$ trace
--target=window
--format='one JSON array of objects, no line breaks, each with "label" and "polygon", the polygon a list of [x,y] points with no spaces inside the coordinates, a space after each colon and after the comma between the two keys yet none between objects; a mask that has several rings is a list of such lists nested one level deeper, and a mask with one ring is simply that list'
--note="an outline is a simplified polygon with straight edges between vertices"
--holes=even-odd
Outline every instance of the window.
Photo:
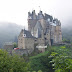
[{"label": "window", "polygon": [[47,39],[46,37],[45,40]]},{"label": "window", "polygon": [[26,34],[23,34],[23,37],[26,37]]},{"label": "window", "polygon": [[35,41],[37,41],[36,39]]},{"label": "window", "polygon": [[22,43],[22,42],[21,41],[21,43]]}]

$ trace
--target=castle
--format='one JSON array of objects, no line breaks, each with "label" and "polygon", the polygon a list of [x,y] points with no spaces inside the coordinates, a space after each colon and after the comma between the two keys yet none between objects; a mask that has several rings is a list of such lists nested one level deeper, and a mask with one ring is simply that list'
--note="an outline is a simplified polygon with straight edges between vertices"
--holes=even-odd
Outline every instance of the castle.
[{"label": "castle", "polygon": [[35,14],[35,10],[33,10],[31,14],[31,12],[28,12],[28,30],[22,29],[18,37],[18,48],[25,50],[27,50],[28,53],[30,53],[36,48],[38,48],[39,51],[40,49],[43,53],[45,51],[45,47],[48,45],[50,45],[50,46],[57,43],[61,43],[62,41],[61,25],[61,22],[57,19],[52,17],[52,16],[45,13],[44,15],[40,9],[40,11],[37,16],[36,12]]}]

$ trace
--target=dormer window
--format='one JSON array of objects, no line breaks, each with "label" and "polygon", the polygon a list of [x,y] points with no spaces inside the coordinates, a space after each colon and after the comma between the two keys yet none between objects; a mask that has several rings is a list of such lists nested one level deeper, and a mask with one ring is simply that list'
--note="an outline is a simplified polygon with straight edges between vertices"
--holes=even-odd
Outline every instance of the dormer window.
[{"label": "dormer window", "polygon": [[26,34],[23,34],[23,37],[26,37]]}]

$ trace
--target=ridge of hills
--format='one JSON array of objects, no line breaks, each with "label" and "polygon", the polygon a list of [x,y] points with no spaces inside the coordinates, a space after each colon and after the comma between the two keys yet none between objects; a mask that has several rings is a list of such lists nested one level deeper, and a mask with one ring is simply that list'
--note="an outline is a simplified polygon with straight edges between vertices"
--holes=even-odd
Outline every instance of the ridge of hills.
[{"label": "ridge of hills", "polygon": [[62,34],[63,38],[68,39],[66,40],[70,40],[71,43],[72,41],[72,20],[70,20],[72,19],[68,20],[65,22],[63,27],[62,28]]},{"label": "ridge of hills", "polygon": [[15,23],[2,22],[0,22],[0,48],[2,48],[5,42],[14,42],[15,37],[19,37],[18,36],[20,32],[23,27],[24,26],[18,25]]}]

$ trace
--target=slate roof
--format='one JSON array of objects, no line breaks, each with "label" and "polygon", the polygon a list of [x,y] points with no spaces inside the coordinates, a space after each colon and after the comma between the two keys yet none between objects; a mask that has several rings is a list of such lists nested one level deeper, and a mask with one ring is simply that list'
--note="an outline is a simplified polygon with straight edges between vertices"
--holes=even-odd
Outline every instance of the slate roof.
[{"label": "slate roof", "polygon": [[51,24],[52,26],[56,26],[56,24],[54,23]]},{"label": "slate roof", "polygon": [[49,18],[52,23],[53,17],[52,16],[45,13],[44,19],[47,20]]},{"label": "slate roof", "polygon": [[24,29],[24,34],[26,34],[26,37],[29,38],[34,38],[29,31],[28,31]]}]

